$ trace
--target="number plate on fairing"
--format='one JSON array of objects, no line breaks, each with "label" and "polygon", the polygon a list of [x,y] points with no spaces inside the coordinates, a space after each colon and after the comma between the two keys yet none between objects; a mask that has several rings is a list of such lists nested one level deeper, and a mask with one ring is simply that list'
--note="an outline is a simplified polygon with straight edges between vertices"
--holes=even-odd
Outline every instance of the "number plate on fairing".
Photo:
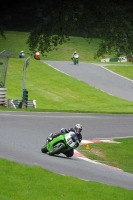
[{"label": "number plate on fairing", "polygon": [[73,148],[75,145],[75,144],[72,139],[69,133],[65,138],[66,142],[69,146]]}]

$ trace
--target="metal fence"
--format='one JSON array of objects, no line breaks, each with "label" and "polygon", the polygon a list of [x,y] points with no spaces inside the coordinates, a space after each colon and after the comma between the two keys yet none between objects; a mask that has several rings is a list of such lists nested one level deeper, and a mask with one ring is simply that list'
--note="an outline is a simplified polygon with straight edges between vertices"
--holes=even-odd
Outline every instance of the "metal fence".
[{"label": "metal fence", "polygon": [[5,87],[6,77],[8,66],[8,60],[9,58],[12,53],[12,51],[2,50],[4,51],[0,52],[0,88],[4,88]]}]

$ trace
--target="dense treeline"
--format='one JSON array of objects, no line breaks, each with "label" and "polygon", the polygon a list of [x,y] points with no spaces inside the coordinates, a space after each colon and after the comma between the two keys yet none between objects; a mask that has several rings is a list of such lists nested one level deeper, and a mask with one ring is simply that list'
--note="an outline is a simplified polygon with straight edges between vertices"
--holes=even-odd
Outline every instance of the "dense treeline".
[{"label": "dense treeline", "polygon": [[74,35],[89,38],[93,37],[97,37],[101,38],[101,43],[97,52],[96,56],[101,56],[107,53],[113,53],[117,54],[117,56],[125,54],[125,55],[129,56],[133,50],[133,1],[126,1],[103,0],[105,1],[98,0],[94,1],[82,0],[84,1],[76,0],[71,1],[69,0],[44,0],[32,1],[26,0],[28,1],[14,3],[13,1],[6,4],[1,5],[0,19],[0,30],[8,30],[25,31],[29,31],[30,35],[27,42],[31,51],[35,49],[39,50],[43,53],[50,51],[55,48],[59,44],[61,44],[67,40],[68,40],[70,35]]}]

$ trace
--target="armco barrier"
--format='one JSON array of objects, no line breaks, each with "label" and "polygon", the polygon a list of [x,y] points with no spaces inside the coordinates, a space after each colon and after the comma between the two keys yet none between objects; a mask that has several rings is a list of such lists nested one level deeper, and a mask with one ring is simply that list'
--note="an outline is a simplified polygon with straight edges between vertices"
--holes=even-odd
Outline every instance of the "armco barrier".
[{"label": "armco barrier", "polygon": [[[15,109],[18,108],[22,108],[21,104],[22,106],[22,100],[14,99],[15,100],[11,99],[6,99],[5,102],[4,106],[6,107],[15,108]],[[27,108],[36,108],[36,100],[28,100],[27,103]]]}]

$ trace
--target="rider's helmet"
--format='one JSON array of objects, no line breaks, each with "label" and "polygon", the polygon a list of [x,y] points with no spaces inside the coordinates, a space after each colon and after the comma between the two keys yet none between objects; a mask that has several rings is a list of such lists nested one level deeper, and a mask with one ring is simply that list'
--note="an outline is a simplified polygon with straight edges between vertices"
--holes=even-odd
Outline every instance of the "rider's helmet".
[{"label": "rider's helmet", "polygon": [[25,52],[23,51],[22,49],[21,53]]},{"label": "rider's helmet", "polygon": [[76,124],[75,127],[75,132],[76,134],[80,134],[82,130],[82,125],[80,124]]},{"label": "rider's helmet", "polygon": [[74,54],[78,53],[76,52],[75,50]]}]

